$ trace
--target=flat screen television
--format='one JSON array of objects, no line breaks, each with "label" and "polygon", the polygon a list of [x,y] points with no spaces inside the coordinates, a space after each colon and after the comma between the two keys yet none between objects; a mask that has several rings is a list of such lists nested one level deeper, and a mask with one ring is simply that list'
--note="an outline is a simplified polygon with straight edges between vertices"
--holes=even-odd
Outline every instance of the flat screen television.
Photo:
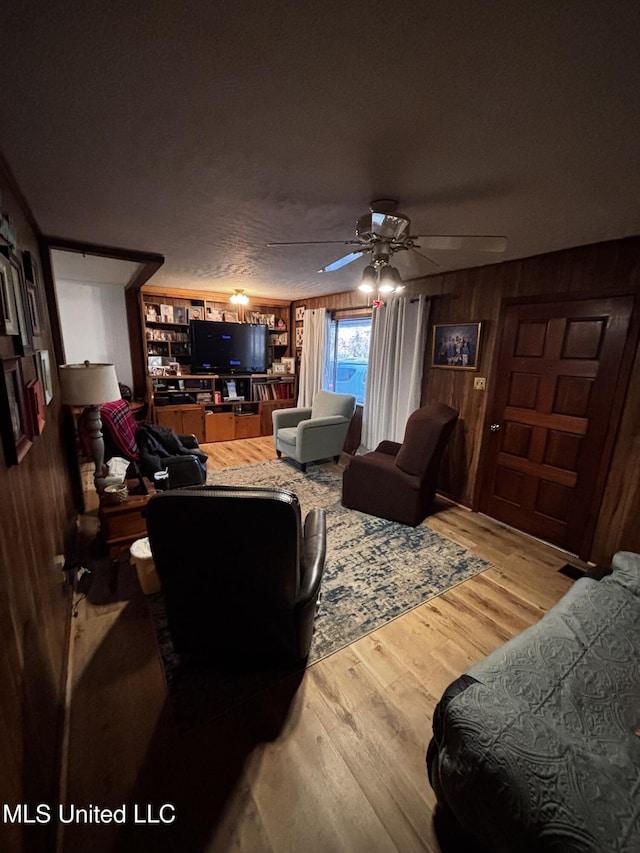
[{"label": "flat screen television", "polygon": [[258,324],[232,323],[200,320],[191,320],[190,325],[191,353],[191,367],[194,372],[205,373],[238,374],[266,373],[268,350],[268,334],[266,325]]}]

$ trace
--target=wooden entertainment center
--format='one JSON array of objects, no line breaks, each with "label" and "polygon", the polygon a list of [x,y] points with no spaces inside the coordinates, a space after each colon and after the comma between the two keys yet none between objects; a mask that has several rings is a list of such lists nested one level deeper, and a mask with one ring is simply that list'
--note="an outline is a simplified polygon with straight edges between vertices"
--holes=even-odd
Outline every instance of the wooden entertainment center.
[{"label": "wooden entertainment center", "polygon": [[[194,434],[200,443],[255,437],[272,434],[272,411],[295,406],[297,398],[297,377],[295,373],[219,374],[192,373],[190,363],[189,320],[194,319],[223,320],[227,322],[255,322],[267,325],[269,338],[269,365],[294,351],[289,335],[290,324],[290,303],[282,300],[253,300],[246,306],[231,305],[228,294],[143,287],[141,294],[142,335],[147,365],[147,393],[151,415],[154,421],[179,433]],[[239,399],[233,399],[229,384],[232,379],[235,384],[235,393]]]}]

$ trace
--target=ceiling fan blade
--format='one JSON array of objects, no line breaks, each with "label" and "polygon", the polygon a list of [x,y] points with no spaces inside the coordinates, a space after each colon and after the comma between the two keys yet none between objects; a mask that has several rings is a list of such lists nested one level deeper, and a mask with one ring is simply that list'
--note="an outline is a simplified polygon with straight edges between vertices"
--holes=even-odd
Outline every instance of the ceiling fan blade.
[{"label": "ceiling fan blade", "polygon": [[319,270],[317,272],[323,273],[335,271],[361,257],[363,253],[367,249],[361,249],[359,250],[348,254]]},{"label": "ceiling fan blade", "polygon": [[445,235],[441,236],[431,235],[412,235],[411,239],[421,240],[421,248],[433,250],[442,250],[473,251],[497,253],[503,253],[507,246],[507,238],[503,236],[475,235]]},{"label": "ceiling fan blade", "polygon": [[319,241],[304,241],[282,242],[271,242],[266,244],[267,247],[290,246],[324,244],[343,245],[356,245],[360,242],[356,240],[321,240]]},{"label": "ceiling fan blade", "polygon": [[426,255],[419,251],[414,247],[410,247],[410,251],[412,251],[416,254],[425,259],[432,264],[437,267],[440,267],[440,264],[439,264],[435,261]]}]

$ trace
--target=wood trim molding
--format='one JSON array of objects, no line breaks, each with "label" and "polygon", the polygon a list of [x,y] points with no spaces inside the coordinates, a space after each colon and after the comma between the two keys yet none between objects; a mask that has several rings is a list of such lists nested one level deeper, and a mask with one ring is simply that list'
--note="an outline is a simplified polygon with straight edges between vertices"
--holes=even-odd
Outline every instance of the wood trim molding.
[{"label": "wood trim molding", "polygon": [[[213,291],[201,289],[197,290],[193,289],[162,287],[151,285],[147,285],[142,288],[143,297],[151,296],[160,298],[167,297],[189,300],[191,299],[216,301],[221,302],[228,302],[234,291],[225,292]],[[264,296],[254,295],[247,293],[249,300],[248,310],[251,310],[251,304],[262,305],[270,305],[276,307],[288,308],[291,304],[290,300],[277,299]]]}]

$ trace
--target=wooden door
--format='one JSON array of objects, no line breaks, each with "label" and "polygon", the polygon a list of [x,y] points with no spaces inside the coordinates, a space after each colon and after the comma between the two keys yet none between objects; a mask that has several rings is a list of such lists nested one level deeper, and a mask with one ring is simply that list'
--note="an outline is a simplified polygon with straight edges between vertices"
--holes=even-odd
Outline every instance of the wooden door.
[{"label": "wooden door", "polygon": [[617,419],[611,419],[634,299],[626,296],[540,303],[514,304],[506,308],[494,384],[495,392],[490,411],[482,486],[478,504],[479,510],[510,525],[584,557],[588,555],[605,475],[612,444],[606,436],[617,428]]}]

